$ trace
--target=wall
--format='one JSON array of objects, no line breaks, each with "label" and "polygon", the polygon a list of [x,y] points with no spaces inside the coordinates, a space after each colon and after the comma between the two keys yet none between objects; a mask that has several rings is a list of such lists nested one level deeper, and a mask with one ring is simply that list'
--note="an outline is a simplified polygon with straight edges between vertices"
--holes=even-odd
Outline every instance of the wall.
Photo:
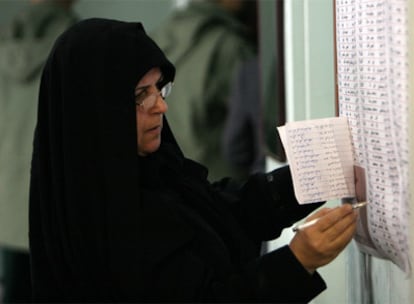
[{"label": "wall", "polygon": [[[287,121],[292,121],[335,116],[334,59],[334,38],[333,15],[333,5],[331,1],[323,0],[291,0],[285,2],[285,53]],[[321,274],[327,281],[328,289],[312,301],[318,304],[339,303],[337,304],[347,303],[345,262],[347,250],[339,255],[335,261],[319,270]],[[271,243],[271,247],[278,247],[289,242],[294,233],[287,228],[280,239]],[[334,200],[324,205],[329,207],[339,204]],[[280,164],[269,161],[269,168]]]}]

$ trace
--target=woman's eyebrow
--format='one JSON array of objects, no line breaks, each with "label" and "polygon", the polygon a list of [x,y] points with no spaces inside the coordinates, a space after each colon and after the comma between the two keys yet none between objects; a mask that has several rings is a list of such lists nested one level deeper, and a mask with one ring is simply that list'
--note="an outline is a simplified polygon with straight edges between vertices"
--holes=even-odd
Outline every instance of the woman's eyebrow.
[{"label": "woman's eyebrow", "polygon": [[148,89],[150,86],[151,88],[151,85],[147,85],[145,86],[139,87],[135,89],[135,93],[139,92],[140,91],[144,91]]},{"label": "woman's eyebrow", "polygon": [[[146,85],[144,86],[138,87],[135,89],[135,93],[136,93],[141,90],[145,90],[152,86],[153,85]],[[156,85],[162,83],[163,79],[164,81],[164,77],[162,74],[157,81],[156,84]]]}]

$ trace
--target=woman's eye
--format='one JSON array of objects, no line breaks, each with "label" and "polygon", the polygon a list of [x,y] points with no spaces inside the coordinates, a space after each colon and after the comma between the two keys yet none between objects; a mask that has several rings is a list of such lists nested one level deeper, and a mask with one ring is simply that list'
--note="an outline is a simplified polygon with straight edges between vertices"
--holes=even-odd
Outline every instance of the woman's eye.
[{"label": "woman's eye", "polygon": [[145,99],[146,95],[146,92],[144,91],[142,92],[141,92],[135,95],[135,99],[136,103],[140,103],[141,102]]}]

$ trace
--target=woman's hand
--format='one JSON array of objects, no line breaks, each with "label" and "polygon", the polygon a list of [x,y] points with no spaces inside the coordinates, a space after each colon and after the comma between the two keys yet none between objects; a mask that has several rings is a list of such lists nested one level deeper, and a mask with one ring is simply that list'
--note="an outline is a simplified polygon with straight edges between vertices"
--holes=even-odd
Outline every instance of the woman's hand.
[{"label": "woman's hand", "polygon": [[346,204],[332,209],[328,208],[324,208],[309,217],[307,221],[317,218],[320,218],[315,224],[297,231],[294,237],[289,244],[290,248],[295,256],[308,271],[312,273],[319,267],[323,266],[329,263],[338,256],[338,255],[346,246],[351,241],[356,229],[356,220],[358,215],[357,211],[353,211],[351,204]]}]

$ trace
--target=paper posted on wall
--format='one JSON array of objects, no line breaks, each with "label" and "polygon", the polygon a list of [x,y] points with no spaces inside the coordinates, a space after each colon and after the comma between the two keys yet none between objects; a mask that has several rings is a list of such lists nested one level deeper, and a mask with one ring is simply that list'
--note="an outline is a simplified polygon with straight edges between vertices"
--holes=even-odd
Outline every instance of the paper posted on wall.
[{"label": "paper posted on wall", "polygon": [[[337,117],[291,122],[287,123],[283,126],[278,127],[279,134],[284,147],[287,159],[290,166],[296,198],[300,204],[305,204],[336,199],[340,199],[344,202],[350,199],[354,202],[368,202],[367,208],[361,208],[357,229],[354,239],[361,250],[379,258],[390,259],[408,274],[412,269],[407,255],[408,249],[404,215],[399,218],[398,213],[401,208],[395,200],[399,197],[388,197],[388,204],[382,210],[378,210],[379,200],[384,194],[390,192],[380,171],[366,167],[355,161],[357,159],[355,144],[347,117]],[[385,164],[377,159],[371,162],[371,166],[385,168]],[[381,188],[375,187],[377,181],[382,181]],[[374,153],[368,150],[369,155]]]}]

